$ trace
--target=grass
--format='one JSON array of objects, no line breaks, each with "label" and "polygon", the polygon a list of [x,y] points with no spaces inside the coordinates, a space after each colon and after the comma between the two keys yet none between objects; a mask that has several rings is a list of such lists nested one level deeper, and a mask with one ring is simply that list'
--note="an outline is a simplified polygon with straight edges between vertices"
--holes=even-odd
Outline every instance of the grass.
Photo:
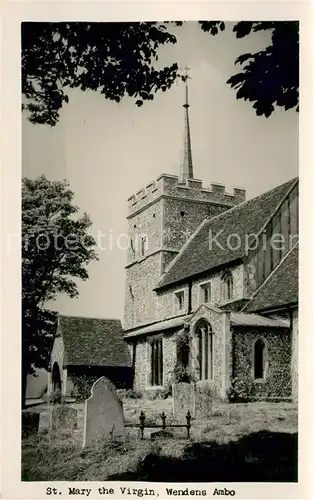
[{"label": "grass", "polygon": [[[49,436],[43,432],[40,438],[31,437],[23,441],[22,452],[22,480],[27,481],[94,481],[106,480],[197,481],[297,481],[297,407],[290,403],[264,403],[233,404],[221,404],[214,406],[210,417],[205,420],[192,420],[191,439],[187,441],[185,429],[169,429],[177,439],[166,439],[153,442],[148,438],[153,429],[145,431],[145,440],[138,440],[138,430],[128,429],[126,440],[103,443],[91,450],[82,450],[82,433],[80,428],[73,437],[68,435]],[[129,399],[123,402],[126,423],[134,424],[139,422],[138,418],[141,410],[145,412],[147,422],[161,422],[160,414],[163,410],[167,416],[167,423],[174,423],[171,399],[150,401]],[[81,411],[83,407],[76,406]]]}]

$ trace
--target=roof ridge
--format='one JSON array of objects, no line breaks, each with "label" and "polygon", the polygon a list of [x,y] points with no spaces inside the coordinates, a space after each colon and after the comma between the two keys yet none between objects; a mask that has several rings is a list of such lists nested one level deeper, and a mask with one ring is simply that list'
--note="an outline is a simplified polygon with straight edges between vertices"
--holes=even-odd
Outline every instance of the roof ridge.
[{"label": "roof ridge", "polygon": [[58,313],[58,316],[61,317],[65,318],[84,319],[96,320],[107,321],[117,321],[122,322],[122,320],[118,318],[106,318],[91,316],[73,315],[74,314],[68,315],[69,314]]},{"label": "roof ridge", "polygon": [[296,242],[294,246],[292,247],[275,267],[267,277],[256,290],[255,290],[250,299],[245,305],[243,309],[242,308],[240,312],[246,313],[245,310],[249,305],[251,302],[260,291],[279,268],[282,264],[296,247],[298,246],[299,242]]}]

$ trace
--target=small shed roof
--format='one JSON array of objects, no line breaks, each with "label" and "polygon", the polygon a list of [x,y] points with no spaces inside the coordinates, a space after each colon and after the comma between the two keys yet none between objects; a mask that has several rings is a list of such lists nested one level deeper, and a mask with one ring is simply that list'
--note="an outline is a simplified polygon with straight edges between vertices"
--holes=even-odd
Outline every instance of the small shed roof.
[{"label": "small shed roof", "polygon": [[65,361],[66,366],[97,366],[120,367],[131,367],[131,358],[128,346],[123,337],[123,331],[121,321],[117,319],[106,319],[82,317],[60,315],[60,326],[66,354]]}]

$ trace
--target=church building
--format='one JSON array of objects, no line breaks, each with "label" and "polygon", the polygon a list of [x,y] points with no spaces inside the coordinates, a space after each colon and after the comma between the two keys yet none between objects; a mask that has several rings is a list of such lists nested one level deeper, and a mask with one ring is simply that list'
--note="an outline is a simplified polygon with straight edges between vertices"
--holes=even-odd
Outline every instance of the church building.
[{"label": "church building", "polygon": [[172,383],[179,360],[178,338],[184,333],[189,340],[186,369],[191,381],[208,388],[216,396],[226,401],[232,392],[244,399],[279,400],[297,400],[298,284],[298,177],[247,201],[245,189],[235,188],[229,195],[222,184],[212,184],[209,188],[203,187],[202,181],[194,177],[189,119],[188,87],[186,82],[184,158],[178,176],[164,174],[129,198],[128,226],[129,242],[126,271],[124,328],[124,338],[130,346],[134,373],[134,389],[146,393],[164,389]]}]

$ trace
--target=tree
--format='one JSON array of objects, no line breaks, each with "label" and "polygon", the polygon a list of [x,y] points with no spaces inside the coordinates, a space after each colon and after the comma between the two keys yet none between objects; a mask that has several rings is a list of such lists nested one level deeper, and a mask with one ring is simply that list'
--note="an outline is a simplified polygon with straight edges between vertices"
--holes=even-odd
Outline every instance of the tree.
[{"label": "tree", "polygon": [[35,180],[24,178],[22,184],[22,406],[25,402],[27,374],[33,374],[36,368],[47,368],[52,339],[56,324],[56,314],[45,307],[47,302],[53,300],[61,293],[65,293],[72,298],[78,296],[78,279],[85,280],[89,277],[86,267],[90,261],[98,258],[95,249],[95,239],[87,232],[92,223],[85,213],[80,218],[76,216],[79,210],[73,203],[73,193],[66,182],[48,181],[44,175]]},{"label": "tree", "polygon": [[[257,115],[262,115],[269,117],[273,112],[276,105],[286,110],[294,108],[299,111],[299,23],[294,21],[268,21],[248,22],[237,22],[233,28],[237,38],[249,36],[252,32],[271,31],[271,44],[264,49],[254,54],[248,53],[241,55],[236,59],[235,64],[239,64],[243,68],[240,72],[232,76],[227,82],[231,87],[235,89],[237,98],[252,102]],[[200,21],[201,29],[214,36],[225,29],[225,23],[221,21]]]},{"label": "tree", "polygon": [[[68,102],[67,88],[78,88],[82,90],[98,90],[106,98],[119,102],[125,94],[134,98],[139,107],[146,100],[152,100],[156,92],[160,90],[164,91],[171,87],[178,75],[178,67],[176,63],[157,70],[158,50],[163,44],[176,43],[176,37],[168,31],[170,23],[143,22],[137,23],[91,23],[81,22],[41,23],[23,22],[22,27],[22,91],[24,98],[23,109],[29,112],[30,122],[53,125],[58,122],[60,110],[63,104]],[[178,21],[175,25],[182,25]]]}]

